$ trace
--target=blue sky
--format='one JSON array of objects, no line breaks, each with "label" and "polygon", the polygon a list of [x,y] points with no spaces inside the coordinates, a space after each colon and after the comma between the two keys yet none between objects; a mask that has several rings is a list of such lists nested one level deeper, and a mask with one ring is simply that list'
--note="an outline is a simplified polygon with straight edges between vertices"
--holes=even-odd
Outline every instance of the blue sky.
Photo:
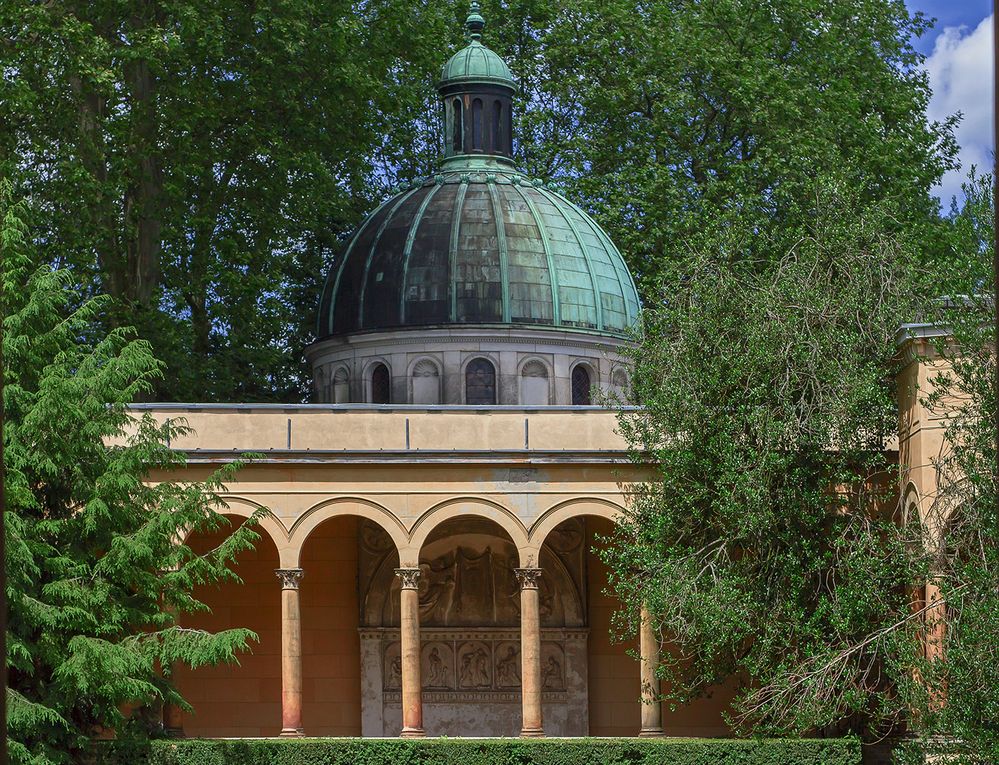
[{"label": "blue sky", "polygon": [[960,111],[964,117],[957,131],[957,140],[961,147],[962,170],[946,174],[937,192],[947,209],[952,196],[961,196],[960,185],[972,164],[986,172],[991,171],[993,163],[992,106],[992,0],[905,0],[911,12],[920,11],[937,20],[933,29],[914,43],[915,47],[927,56],[926,65],[934,94],[928,111],[930,119],[941,119]]}]

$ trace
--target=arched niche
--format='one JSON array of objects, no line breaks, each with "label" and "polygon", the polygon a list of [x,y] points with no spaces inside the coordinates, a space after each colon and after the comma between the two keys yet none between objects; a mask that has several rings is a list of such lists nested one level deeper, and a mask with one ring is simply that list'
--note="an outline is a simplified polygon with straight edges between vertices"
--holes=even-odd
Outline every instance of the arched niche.
[{"label": "arched niche", "polygon": [[520,405],[527,406],[546,405],[550,404],[550,377],[547,365],[539,359],[531,359],[522,365],[520,375]]},{"label": "arched niche", "polygon": [[411,374],[411,403],[416,404],[436,405],[441,403],[441,378],[439,365],[433,359],[425,358],[416,362],[413,366]]},{"label": "arched niche", "polygon": [[331,396],[331,403],[338,404],[349,403],[350,398],[349,385],[349,372],[346,366],[339,366],[332,375]]},{"label": "arched niche", "polygon": [[[437,524],[421,545],[418,566],[421,571],[419,586],[421,628],[468,628],[517,627],[520,619],[520,592],[515,570],[520,567],[520,554],[509,534],[495,522],[479,516],[457,516]],[[537,561],[543,572],[540,587],[542,627],[580,627],[585,621],[582,587],[582,540],[581,525],[574,539],[560,536],[541,548]],[[369,552],[370,562],[363,560],[366,552],[362,543],[361,581],[364,627],[394,627],[399,625],[399,579],[395,576],[396,560],[376,549]]]}]

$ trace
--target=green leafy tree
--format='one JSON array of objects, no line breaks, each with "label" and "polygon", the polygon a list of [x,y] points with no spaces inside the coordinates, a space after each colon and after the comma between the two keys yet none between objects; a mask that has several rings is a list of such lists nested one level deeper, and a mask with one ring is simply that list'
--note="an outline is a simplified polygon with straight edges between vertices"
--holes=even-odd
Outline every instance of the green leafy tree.
[{"label": "green leafy tree", "polygon": [[[993,280],[994,204],[992,176],[972,173],[964,188],[966,203],[951,213],[952,247],[944,267],[938,273],[938,285],[947,297],[925,316],[949,332],[933,349],[934,363],[944,363],[933,382],[933,390],[921,392],[925,406],[936,415],[946,416],[945,448],[934,463],[938,480],[938,494],[924,499],[929,504],[924,543],[931,556],[933,582],[939,586],[947,609],[937,617],[943,620],[942,660],[927,661],[920,664],[911,692],[918,713],[921,738],[945,737],[951,761],[979,765],[999,760],[999,634],[999,514],[996,479],[996,359]],[[908,752],[915,762],[925,752],[925,740]]]},{"label": "green leafy tree", "polygon": [[[397,182],[429,173],[441,140],[433,82],[446,55],[460,45],[465,0],[339,2],[307,0],[234,6],[220,1],[121,4],[72,0],[33,4],[0,0],[0,57],[11,76],[0,82],[0,150],[6,173],[27,191],[37,235],[52,263],[70,267],[84,294],[112,294],[121,306],[109,325],[134,325],[168,366],[152,394],[161,399],[302,400],[310,388],[301,348],[310,340],[322,277],[333,263],[343,235]],[[652,298],[669,243],[680,240],[706,247],[717,234],[714,223],[738,211],[746,227],[781,222],[791,230],[807,213],[810,182],[821,171],[844,170],[860,200],[893,202],[899,229],[918,229],[928,242],[939,235],[928,190],[953,155],[951,124],[926,125],[928,89],[910,40],[927,26],[898,0],[782,0],[778,3],[587,0],[569,4],[540,0],[486,1],[487,43],[508,58],[520,82],[517,154],[530,172],[563,185],[605,224]]]},{"label": "green leafy tree", "polygon": [[397,179],[427,172],[427,135],[415,127],[436,112],[427,104],[446,39],[458,36],[458,26],[436,5],[428,10],[400,0],[381,0],[364,4],[302,0],[251,4],[198,0],[163,3],[63,0],[45,4],[0,0],[0,61],[8,74],[0,84],[0,175],[13,179],[32,209],[32,233],[49,262],[68,269],[83,295],[108,294],[116,300],[103,319],[107,327],[134,326],[167,366],[148,394],[167,400],[301,400],[309,389],[302,349],[311,336],[322,280],[342,237]]},{"label": "green leafy tree", "polygon": [[928,192],[954,157],[953,122],[929,123],[925,117],[930,90],[912,41],[929,27],[923,15],[911,16],[901,0],[782,0],[772,3],[738,0],[710,2],[589,0],[568,4],[523,0],[496,14],[501,24],[510,18],[514,28],[498,32],[532,100],[522,133],[521,152],[534,173],[556,178],[587,204],[620,247],[650,300],[656,299],[657,275],[670,269],[669,258],[684,256],[671,244],[682,240],[701,252],[718,240],[716,221],[730,221],[736,214],[745,228],[764,227],[775,237],[784,225],[790,234],[777,251],[790,247],[797,223],[811,214],[813,179],[832,172],[844,177],[860,203],[891,203],[897,214],[891,230],[920,230],[924,239],[940,239],[938,205]]},{"label": "green leafy tree", "polygon": [[126,406],[150,390],[163,371],[147,344],[122,327],[106,333],[99,320],[108,298],[81,299],[71,288],[68,273],[33,264],[21,207],[11,203],[9,186],[3,185],[0,280],[4,346],[4,430],[8,628],[8,723],[12,761],[37,765],[85,760],[91,737],[113,732],[143,736],[155,731],[158,710],[164,702],[185,705],[170,683],[170,668],[178,663],[194,666],[234,661],[256,636],[242,628],[213,633],[179,628],[175,615],[206,608],[191,596],[195,585],[237,578],[229,566],[258,536],[246,523],[215,550],[197,556],[181,541],[187,531],[210,531],[227,523],[217,494],[239,465],[235,462],[202,483],[144,483],[150,471],[171,471],[184,463],[166,444],[179,427],[132,417]]},{"label": "green leafy tree", "polygon": [[810,221],[794,229],[794,246],[784,246],[788,232],[728,225],[709,246],[668,254],[658,302],[646,306],[643,338],[634,355],[633,400],[643,408],[622,414],[621,423],[639,462],[655,465],[655,476],[639,493],[605,554],[618,596],[635,608],[619,614],[619,628],[634,631],[637,605],[645,601],[670,648],[660,669],[667,700],[680,705],[726,681],[738,684],[731,722],[742,731],[797,734],[807,731],[877,735],[897,730],[908,714],[907,700],[900,691],[920,621],[910,613],[910,585],[924,580],[926,562],[897,522],[897,468],[888,452],[898,424],[892,372],[897,327],[919,306],[919,250],[911,240],[892,235],[897,212],[888,204],[858,205],[848,182],[822,177],[813,186]]}]

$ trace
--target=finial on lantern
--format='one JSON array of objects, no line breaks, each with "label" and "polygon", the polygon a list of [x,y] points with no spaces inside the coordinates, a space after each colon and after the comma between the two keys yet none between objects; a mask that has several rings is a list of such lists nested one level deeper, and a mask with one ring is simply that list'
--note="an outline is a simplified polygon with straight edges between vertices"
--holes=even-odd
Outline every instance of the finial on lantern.
[{"label": "finial on lantern", "polygon": [[478,41],[481,37],[482,31],[485,25],[485,21],[480,12],[480,4],[474,0],[470,4],[470,12],[466,19],[466,28],[472,41]]}]

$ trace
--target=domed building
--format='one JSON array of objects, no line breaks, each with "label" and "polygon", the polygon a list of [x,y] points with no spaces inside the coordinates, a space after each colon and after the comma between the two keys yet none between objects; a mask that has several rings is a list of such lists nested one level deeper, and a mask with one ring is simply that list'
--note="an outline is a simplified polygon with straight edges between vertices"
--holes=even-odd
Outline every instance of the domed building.
[{"label": "domed building", "polygon": [[316,401],[328,403],[514,405],[591,405],[593,389],[623,391],[628,377],[620,352],[636,322],[640,304],[634,284],[621,255],[604,231],[578,206],[517,169],[513,160],[512,104],[517,85],[504,61],[480,41],[484,20],[474,11],[466,21],[471,43],[445,63],[437,87],[443,107],[446,143],[437,172],[398,191],[370,214],[349,239],[327,279],[319,311],[316,342],[307,351],[314,370]]},{"label": "domed building", "polygon": [[[133,409],[161,423],[181,416],[191,429],[170,444],[187,457],[183,470],[153,471],[151,481],[202,480],[242,451],[257,454],[218,494],[234,524],[258,517],[259,542],[237,558],[240,581],[195,591],[208,610],[183,616],[182,625],[194,629],[251,628],[260,642],[234,666],[177,669],[175,682],[194,711],[166,706],[162,724],[175,735],[209,737],[322,736],[731,736],[725,715],[737,686],[731,678],[680,709],[661,705],[656,667],[670,644],[637,604],[614,599],[607,567],[597,552],[626,513],[635,486],[658,475],[653,467],[633,462],[614,411],[594,393],[625,390],[628,378],[623,354],[640,308],[633,282],[615,246],[585,211],[514,167],[511,108],[516,85],[504,61],[480,42],[484,23],[475,3],[467,22],[470,43],[445,63],[439,85],[448,140],[437,173],[403,188],[372,212],[350,237],[327,279],[319,313],[316,342],[307,349],[316,387],[314,404],[135,404]],[[927,360],[942,329],[909,324],[900,331],[898,457],[906,512],[927,517],[936,489],[935,457],[940,454],[947,419],[923,404],[938,371]],[[189,536],[190,548],[206,553],[224,542],[227,530]],[[612,615],[624,610],[639,634],[613,640]],[[928,630],[926,651],[942,643]],[[926,600],[940,595],[927,583]]]},{"label": "domed building", "polygon": [[[480,41],[484,23],[474,4],[467,22],[470,43],[446,62],[438,85],[448,140],[436,174],[406,186],[374,210],[346,242],[325,283],[314,343],[306,350],[315,378],[315,404],[138,404],[158,422],[182,416],[192,430],[170,444],[187,455],[185,471],[152,475],[152,480],[184,480],[230,462],[235,451],[259,454],[221,492],[226,514],[238,523],[259,513],[257,549],[239,556],[240,582],[196,592],[211,611],[184,616],[183,625],[195,629],[250,628],[261,641],[237,666],[177,671],[178,687],[195,711],[166,708],[163,724],[177,735],[212,737],[309,736],[598,736],[719,735],[728,732],[722,713],[731,687],[676,712],[664,709],[656,696],[660,638],[646,620],[638,637],[612,641],[612,613],[626,607],[611,597],[607,567],[595,552],[627,509],[629,492],[649,471],[632,463],[613,408],[602,406],[601,393],[625,391],[629,381],[624,353],[640,310],[635,287],[620,254],[599,226],[573,202],[515,168],[511,111],[516,84],[504,61]],[[222,531],[188,538],[193,550],[212,550],[225,540]]]}]

